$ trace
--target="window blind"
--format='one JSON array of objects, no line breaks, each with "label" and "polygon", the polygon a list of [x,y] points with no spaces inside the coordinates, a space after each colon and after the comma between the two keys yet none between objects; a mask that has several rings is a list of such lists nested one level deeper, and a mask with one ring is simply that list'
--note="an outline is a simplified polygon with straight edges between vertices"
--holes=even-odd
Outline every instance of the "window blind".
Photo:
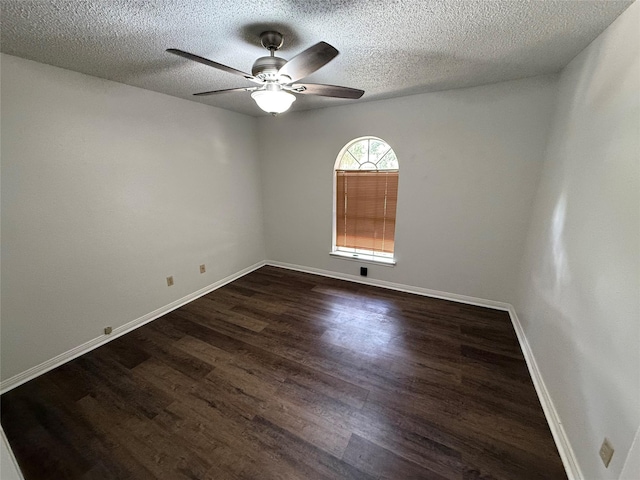
[{"label": "window blind", "polygon": [[394,247],[398,182],[398,171],[350,171],[336,170],[336,247],[356,248],[380,252],[393,253]]}]

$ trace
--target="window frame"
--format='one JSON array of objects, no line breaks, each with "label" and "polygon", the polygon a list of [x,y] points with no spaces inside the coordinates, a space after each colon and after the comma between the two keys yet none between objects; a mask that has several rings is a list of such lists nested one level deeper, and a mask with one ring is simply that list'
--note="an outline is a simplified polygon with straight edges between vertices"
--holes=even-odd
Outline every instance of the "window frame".
[{"label": "window frame", "polygon": [[[360,249],[346,247],[340,250],[336,244],[337,236],[337,170],[343,170],[338,168],[344,155],[351,146],[363,140],[376,140],[385,143],[395,153],[395,152],[389,143],[378,137],[368,135],[353,139],[343,146],[338,155],[333,165],[332,175],[333,179],[332,198],[333,207],[332,210],[332,242],[330,254],[332,256],[343,259],[392,267],[396,265],[395,230],[394,231],[394,253],[390,253],[378,252]],[[397,171],[399,176],[399,160],[397,169],[380,170],[376,169],[376,171]]]}]

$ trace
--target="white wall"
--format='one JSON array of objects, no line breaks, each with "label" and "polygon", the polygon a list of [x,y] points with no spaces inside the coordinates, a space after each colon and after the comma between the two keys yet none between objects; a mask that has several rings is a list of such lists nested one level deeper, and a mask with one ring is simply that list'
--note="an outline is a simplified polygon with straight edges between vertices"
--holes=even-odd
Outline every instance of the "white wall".
[{"label": "white wall", "polygon": [[540,173],[555,93],[555,77],[538,77],[530,79],[444,92],[426,94],[259,119],[259,128],[268,257],[273,260],[342,273],[358,274],[360,263],[328,256],[331,248],[333,169],[335,159],[343,146],[356,137],[371,135],[382,138],[392,146],[400,161],[400,175],[395,267],[368,265],[370,278],[499,301],[509,301],[513,296],[517,270],[522,254],[531,207]]},{"label": "white wall", "polygon": [[[246,116],[2,54],[2,344],[2,380],[7,379],[102,334],[103,326],[121,326],[265,258],[255,119]],[[175,286],[167,288],[165,276],[174,275]],[[201,263],[207,264],[207,274],[198,273]]]},{"label": "white wall", "polygon": [[[528,239],[516,307],[528,339],[586,479],[618,479],[640,421],[640,25],[640,3],[636,2],[584,51],[563,70],[560,80],[557,109]],[[605,470],[598,456],[599,446],[606,435],[616,450],[609,468]]]},{"label": "white wall", "polygon": [[23,476],[18,466],[5,435],[4,431],[0,426],[0,478],[3,480],[23,480]]}]

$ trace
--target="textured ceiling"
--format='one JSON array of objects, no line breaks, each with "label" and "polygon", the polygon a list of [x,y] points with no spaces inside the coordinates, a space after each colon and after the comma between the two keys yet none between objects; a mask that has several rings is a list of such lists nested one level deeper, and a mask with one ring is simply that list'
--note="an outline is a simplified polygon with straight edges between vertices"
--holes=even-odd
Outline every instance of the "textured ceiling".
[{"label": "textured ceiling", "polygon": [[337,58],[304,80],[309,82],[341,85],[366,90],[361,100],[343,100],[299,95],[291,110],[300,110],[470,86],[557,72],[584,48],[633,2],[629,1],[569,1],[341,0],[158,0],[1,0],[1,50],[5,53],[251,115],[263,115],[246,91],[205,97],[191,97],[196,92],[254,85],[240,77],[168,54],[166,48],[180,48],[249,73],[256,57],[268,54],[259,44],[259,34],[265,30],[277,30],[285,35],[285,43],[278,55],[288,59],[321,40],[328,42],[341,52]]}]

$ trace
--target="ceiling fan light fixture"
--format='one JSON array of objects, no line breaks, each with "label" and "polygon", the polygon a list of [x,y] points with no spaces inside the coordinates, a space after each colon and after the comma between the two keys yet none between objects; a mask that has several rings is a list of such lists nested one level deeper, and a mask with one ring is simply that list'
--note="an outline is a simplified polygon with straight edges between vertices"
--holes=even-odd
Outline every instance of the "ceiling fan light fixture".
[{"label": "ceiling fan light fixture", "polygon": [[250,74],[191,53],[175,48],[168,48],[166,52],[236,75],[259,85],[252,87],[243,87],[208,91],[193,94],[198,97],[230,92],[253,92],[251,95],[260,109],[275,116],[288,110],[296,98],[291,92],[300,94],[349,99],[359,99],[365,92],[361,90],[340,86],[320,84],[296,84],[297,81],[310,75],[334,59],[339,53],[336,48],[322,41],[310,47],[287,61],[283,58],[275,56],[275,52],[282,46],[283,35],[274,31],[262,32],[260,37],[262,45],[269,50],[270,55],[258,58],[254,63]]},{"label": "ceiling fan light fixture", "polygon": [[288,110],[296,99],[294,95],[282,90],[259,90],[252,93],[251,96],[262,110],[268,113],[275,114],[283,113]]}]

